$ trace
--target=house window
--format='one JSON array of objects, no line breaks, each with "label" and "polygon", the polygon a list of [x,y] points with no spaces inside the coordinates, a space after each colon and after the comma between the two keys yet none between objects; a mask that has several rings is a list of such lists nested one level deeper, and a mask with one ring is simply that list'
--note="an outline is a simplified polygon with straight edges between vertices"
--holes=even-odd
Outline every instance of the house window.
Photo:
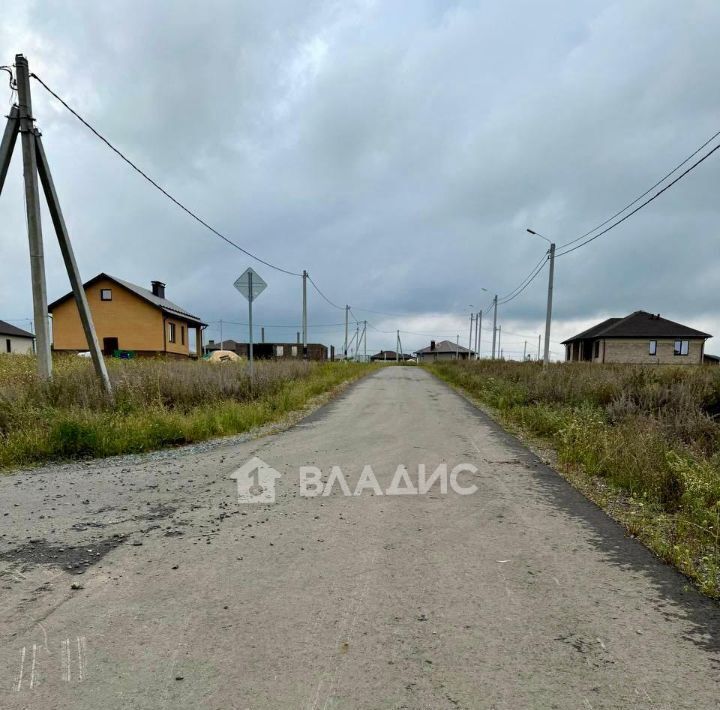
[{"label": "house window", "polygon": [[689,341],[685,340],[676,340],[674,346],[674,356],[687,356],[689,351]]},{"label": "house window", "polygon": [[279,357],[283,357],[284,355],[284,346],[282,345],[277,345],[276,348],[276,356]]},{"label": "house window", "polygon": [[175,323],[170,322],[168,325],[168,339],[170,343],[176,343],[176,327]]},{"label": "house window", "polygon": [[183,324],[181,327],[181,344],[184,345],[185,343],[185,327]]},{"label": "house window", "polygon": [[100,293],[102,302],[103,301],[111,301],[112,299],[112,289],[106,288],[108,289],[101,289]]},{"label": "house window", "polygon": [[599,345],[600,345],[599,341],[595,340],[593,347],[593,358],[597,359],[599,356],[600,350]]},{"label": "house window", "polygon": [[292,357],[297,357],[298,350],[296,345],[292,345],[294,346],[291,346],[291,353]]},{"label": "house window", "polygon": [[657,352],[657,341],[655,340],[650,340],[649,343],[649,355],[652,356],[656,356]]}]

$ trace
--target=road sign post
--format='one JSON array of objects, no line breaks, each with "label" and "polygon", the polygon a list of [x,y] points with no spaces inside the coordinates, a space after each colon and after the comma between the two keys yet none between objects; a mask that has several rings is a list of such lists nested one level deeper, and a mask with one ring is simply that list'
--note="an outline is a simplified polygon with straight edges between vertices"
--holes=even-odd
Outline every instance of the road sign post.
[{"label": "road sign post", "polygon": [[253,328],[253,302],[267,286],[266,282],[250,267],[234,282],[234,286],[248,301],[248,322],[249,328],[248,353],[250,380],[252,385],[254,378]]}]

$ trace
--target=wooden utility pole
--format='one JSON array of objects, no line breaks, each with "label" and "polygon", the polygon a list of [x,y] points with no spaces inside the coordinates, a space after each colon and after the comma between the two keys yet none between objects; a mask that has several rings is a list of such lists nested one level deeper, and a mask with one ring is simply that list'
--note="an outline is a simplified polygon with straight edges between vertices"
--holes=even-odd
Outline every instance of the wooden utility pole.
[{"label": "wooden utility pole", "polygon": [[28,230],[38,371],[41,378],[48,379],[52,376],[51,342],[47,304],[47,299],[38,179],[42,182],[43,188],[77,306],[81,322],[95,369],[105,393],[112,401],[112,389],[105,363],[97,339],[91,313],[53,181],[39,131],[34,125],[30,87],[30,74],[27,59],[19,53],[15,59],[16,76],[15,81],[18,94],[18,105],[11,108],[0,148],[0,193],[5,180],[18,133],[21,134],[25,196]]},{"label": "wooden utility pole", "polygon": [[91,313],[62,212],[60,206],[39,132],[35,131],[35,138],[37,165],[44,192],[67,271],[71,284],[83,329],[89,348],[94,367],[105,391],[108,395],[112,397],[112,389],[105,362],[97,338],[92,319]]}]

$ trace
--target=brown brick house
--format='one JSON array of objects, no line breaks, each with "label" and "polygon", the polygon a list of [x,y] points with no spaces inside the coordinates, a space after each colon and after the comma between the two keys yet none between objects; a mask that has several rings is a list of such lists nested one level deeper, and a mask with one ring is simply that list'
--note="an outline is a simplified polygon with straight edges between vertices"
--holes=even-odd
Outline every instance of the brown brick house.
[{"label": "brown brick house", "polygon": [[563,342],[566,349],[566,361],[583,361],[599,363],[661,364],[699,364],[703,363],[705,342],[711,335],[644,311],[637,311],[623,318],[610,318]]},{"label": "brown brick house", "polygon": [[[150,290],[101,272],[84,285],[99,343],[105,355],[110,356],[119,351],[127,351],[140,355],[164,355],[178,357],[189,357],[191,337],[195,338],[195,353],[202,353],[202,330],[205,325],[200,319],[165,298],[165,284],[156,280],[151,283]],[[72,291],[47,306],[53,318],[53,347],[54,351],[77,352],[88,350],[87,344]]]},{"label": "brown brick house", "polygon": [[[253,343],[253,358],[258,359],[303,359],[303,345],[299,343],[269,343],[260,341]],[[223,339],[222,344],[211,339],[204,348],[205,354],[222,349],[230,351],[245,359],[249,357],[249,344],[245,342],[240,342],[230,339]],[[307,343],[308,359],[321,361],[328,360],[329,355],[327,346],[317,343]]]}]

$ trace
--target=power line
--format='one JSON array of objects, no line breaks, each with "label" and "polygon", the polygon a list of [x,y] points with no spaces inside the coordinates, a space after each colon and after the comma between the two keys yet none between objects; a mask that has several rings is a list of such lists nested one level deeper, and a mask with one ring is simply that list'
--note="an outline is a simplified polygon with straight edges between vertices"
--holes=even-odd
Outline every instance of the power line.
[{"label": "power line", "polygon": [[720,143],[667,185],[626,215],[598,233],[573,247],[557,253],[556,256],[561,256],[566,255],[584,246],[610,231],[635,214],[647,205],[656,199],[682,179],[691,172],[720,148]]},{"label": "power line", "polygon": [[310,282],[313,287],[322,298],[331,306],[339,310],[345,310],[345,307],[337,305],[333,302],[322,292],[309,274],[308,274],[307,278],[308,278]]},{"label": "power line", "polygon": [[620,210],[600,224],[576,238],[563,244],[559,245],[558,249],[561,249],[577,242],[592,234],[603,227],[617,217],[634,205],[676,172],[684,165],[720,135],[720,131],[718,131],[686,158],[674,168],[644,192]]},{"label": "power line", "polygon": [[547,261],[547,257],[544,257],[542,261],[536,266],[534,271],[525,279],[521,286],[517,287],[513,293],[502,301],[498,301],[498,305],[504,305],[514,300],[524,292],[543,270]]},{"label": "power line", "polygon": [[30,76],[40,83],[43,87],[99,139],[133,169],[147,181],[191,217],[215,235],[251,258],[273,269],[288,275],[301,277],[300,273],[290,271],[269,262],[255,255],[216,229],[177,199],[126,156],[98,131],[85,119],[72,108],[41,79],[35,74],[31,72]]}]

